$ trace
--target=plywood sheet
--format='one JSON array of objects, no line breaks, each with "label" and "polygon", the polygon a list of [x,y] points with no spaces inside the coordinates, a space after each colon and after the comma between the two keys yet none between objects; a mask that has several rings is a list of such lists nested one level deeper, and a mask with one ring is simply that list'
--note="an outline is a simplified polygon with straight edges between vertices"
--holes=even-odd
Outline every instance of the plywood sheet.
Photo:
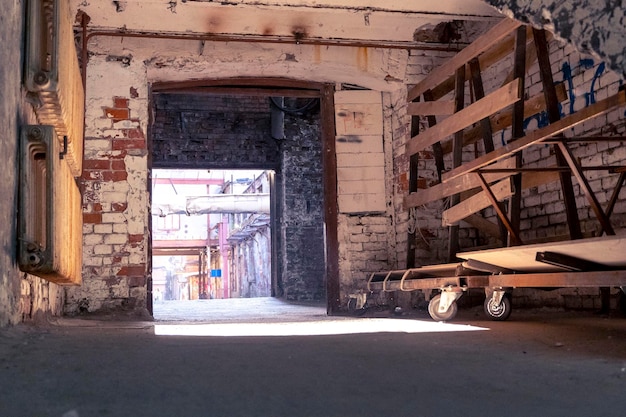
[{"label": "plywood sheet", "polygon": [[457,257],[463,259],[472,259],[510,269],[523,272],[540,272],[563,271],[561,268],[535,261],[536,253],[548,251],[566,255],[616,268],[626,267],[626,236],[612,236],[596,238],[513,247],[471,252],[457,253]]}]

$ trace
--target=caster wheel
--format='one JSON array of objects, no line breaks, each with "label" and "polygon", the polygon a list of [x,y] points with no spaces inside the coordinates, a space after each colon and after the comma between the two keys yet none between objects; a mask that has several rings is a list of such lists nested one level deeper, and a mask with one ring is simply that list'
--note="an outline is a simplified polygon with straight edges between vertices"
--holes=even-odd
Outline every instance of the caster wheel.
[{"label": "caster wheel", "polygon": [[501,305],[496,305],[492,297],[486,299],[484,303],[484,311],[492,320],[497,321],[503,321],[508,319],[511,313],[512,308],[510,299],[509,295],[505,294],[502,298]]},{"label": "caster wheel", "polygon": [[436,321],[447,321],[452,319],[456,316],[457,312],[457,306],[456,302],[452,303],[446,312],[442,313],[438,312],[441,299],[441,295],[439,294],[430,300],[428,307],[428,311],[431,317]]}]

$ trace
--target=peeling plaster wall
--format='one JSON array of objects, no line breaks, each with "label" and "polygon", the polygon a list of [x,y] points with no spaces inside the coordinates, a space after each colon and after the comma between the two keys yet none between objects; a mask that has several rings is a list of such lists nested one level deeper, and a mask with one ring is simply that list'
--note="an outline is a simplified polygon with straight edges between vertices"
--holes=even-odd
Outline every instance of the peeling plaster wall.
[{"label": "peeling plaster wall", "polygon": [[146,314],[148,269],[147,250],[149,215],[149,203],[147,190],[148,172],[148,156],[146,138],[146,128],[148,120],[148,88],[144,64],[136,60],[124,61],[101,55],[92,55],[89,62],[87,88],[85,158],[81,186],[83,194],[84,247],[83,258],[83,286],[76,288],[68,288],[65,312],[71,314],[113,310],[124,311],[134,314]]},{"label": "peeling plaster wall", "polygon": [[0,125],[2,129],[0,136],[0,154],[5,157],[0,167],[0,175],[3,179],[0,183],[0,232],[0,327],[17,324],[23,321],[39,320],[51,315],[60,315],[65,297],[64,288],[18,270],[16,253],[17,223],[18,161],[20,126],[36,123],[32,107],[26,100],[26,95],[21,85],[22,45],[24,2],[3,2],[3,10],[0,19],[0,53],[3,57],[0,61],[0,85],[2,89],[2,96],[0,102]]},{"label": "peeling plaster wall", "polygon": [[[146,249],[148,225],[146,125],[148,120],[147,91],[149,83],[171,78],[175,80],[231,77],[241,75],[268,77],[290,77],[312,81],[360,83],[365,86],[397,89],[405,88],[399,80],[403,79],[407,52],[352,48],[325,49],[316,57],[316,46],[291,46],[295,56],[286,56],[283,45],[266,46],[237,44],[233,45],[210,44],[213,50],[199,54],[200,42],[188,42],[115,38],[98,38],[91,45],[88,71],[85,161],[85,171],[81,181],[84,193],[84,286],[68,291],[66,313],[96,312],[114,309],[136,313],[145,308],[147,268]],[[303,264],[296,269],[293,263],[284,263],[287,287],[283,288],[286,297],[294,299],[318,299],[323,297],[324,289],[321,281],[323,260],[316,258],[308,265]],[[286,204],[295,204],[303,209],[304,217],[296,224],[296,219],[290,219],[285,239],[306,242],[296,231],[322,230],[321,217],[312,215],[313,199],[309,207],[285,194]],[[303,145],[295,143],[298,153],[303,153]],[[366,252],[359,255],[348,254],[349,257],[368,256]],[[319,241],[311,250],[318,252]],[[311,162],[310,156],[301,161]],[[301,250],[308,251],[303,243]],[[305,221],[310,216],[311,222]]]},{"label": "peeling plaster wall", "polygon": [[404,74],[407,51],[395,49],[365,48],[282,44],[203,42],[186,40],[148,39],[96,36],[89,42],[89,49],[106,56],[109,61],[116,61],[122,65],[130,65],[134,62],[143,61],[146,67],[147,76],[150,81],[174,81],[231,77],[282,77],[319,82],[344,83],[356,84],[371,89],[383,91],[395,90],[403,87],[402,81]]},{"label": "peeling plaster wall", "polygon": [[622,75],[626,75],[626,21],[625,10],[621,0],[615,1],[572,0],[568,1],[544,0],[540,1],[532,0],[486,0],[486,2],[494,6],[502,12],[523,22],[551,31],[561,38],[575,45],[580,52],[592,54],[608,63],[610,68]]}]

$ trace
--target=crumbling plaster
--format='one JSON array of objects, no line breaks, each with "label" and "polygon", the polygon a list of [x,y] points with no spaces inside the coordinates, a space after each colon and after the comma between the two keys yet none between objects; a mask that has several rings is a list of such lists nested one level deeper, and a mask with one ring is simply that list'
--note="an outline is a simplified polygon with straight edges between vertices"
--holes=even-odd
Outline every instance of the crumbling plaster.
[{"label": "crumbling plaster", "polygon": [[[396,91],[396,95],[403,95],[408,51],[302,45],[278,45],[206,43],[200,55],[201,42],[173,40],[125,38],[98,36],[89,43],[90,58],[87,73],[87,96],[85,160],[98,160],[123,157],[128,177],[122,181],[84,181],[85,194],[84,206],[87,213],[97,206],[106,211],[116,204],[126,207],[122,212],[110,213],[102,220],[104,224],[85,224],[84,286],[68,290],[67,312],[96,311],[124,307],[123,299],[131,299],[133,308],[145,307],[146,286],[132,287],[129,280],[118,276],[125,266],[139,266],[147,264],[145,244],[147,240],[149,208],[147,188],[148,158],[146,145],[141,149],[113,149],[112,143],[125,138],[127,129],[136,128],[147,138],[148,109],[147,98],[149,85],[154,81],[194,79],[216,79],[240,76],[285,77],[321,82],[358,84],[370,88]],[[116,99],[128,99],[129,120],[115,120],[112,112],[107,112]],[[140,245],[132,245],[118,240],[107,242],[108,233],[112,235],[146,235]],[[379,227],[382,235],[388,234],[387,219],[382,219]],[[370,270],[383,268],[389,256],[385,255]],[[347,237],[352,232],[341,229],[339,234]],[[342,280],[349,280],[353,273],[342,274]]]},{"label": "crumbling plaster", "polygon": [[486,0],[486,2],[496,7],[503,13],[519,20],[550,31],[566,41],[576,46],[580,52],[592,54],[606,62],[610,68],[621,74],[626,75],[626,22],[625,11],[621,0],[602,1],[584,0],[556,1],[558,0]]},{"label": "crumbling plaster", "polygon": [[165,1],[155,2],[135,1],[73,0],[74,7],[87,13],[91,18],[90,27],[95,28],[111,28],[142,32],[197,33],[201,34],[261,36],[268,38],[288,38],[296,40],[311,39],[351,39],[394,42],[413,40],[414,32],[422,27],[435,25],[442,21],[452,20],[461,16],[467,20],[499,19],[499,14],[494,9],[477,0],[458,2],[451,0],[442,1],[414,2],[406,1],[384,5],[368,4],[362,1],[334,1],[333,4],[312,2],[241,1],[233,2]]},{"label": "crumbling plaster", "polygon": [[110,67],[114,74],[131,71],[152,82],[159,81],[176,81],[232,77],[283,77],[317,82],[348,83],[382,91],[390,91],[404,88],[403,80],[408,54],[407,50],[391,49],[279,44],[257,44],[210,42],[148,38],[131,38],[96,36],[89,42],[90,58],[89,72],[98,71],[94,61],[95,56],[117,65]]}]

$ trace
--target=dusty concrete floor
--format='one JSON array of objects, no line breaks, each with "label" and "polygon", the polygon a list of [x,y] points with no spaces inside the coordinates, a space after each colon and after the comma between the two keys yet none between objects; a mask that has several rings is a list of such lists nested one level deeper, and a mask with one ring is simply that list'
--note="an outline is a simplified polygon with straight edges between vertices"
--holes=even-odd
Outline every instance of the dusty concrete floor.
[{"label": "dusty concrete floor", "polygon": [[[176,416],[621,416],[626,415],[626,318],[604,317],[588,312],[566,312],[550,310],[514,311],[509,322],[491,322],[475,309],[461,311],[453,323],[434,323],[422,312],[395,318],[387,313],[370,314],[388,318],[327,318],[321,306],[287,304],[274,300],[253,304],[240,318],[223,316],[206,319],[166,320],[166,309],[156,322],[108,322],[65,318],[43,327],[24,326],[0,331],[0,417]],[[313,329],[318,333],[336,333],[343,329],[370,333],[299,336],[157,336],[154,329],[183,331],[193,329],[215,330],[230,324],[239,329],[251,318],[264,335],[290,327],[282,322],[298,322],[290,329]],[[217,311],[234,311],[225,304],[212,306]],[[185,307],[170,305],[168,315]],[[388,330],[394,328],[395,332],[377,332],[381,324]]]}]

